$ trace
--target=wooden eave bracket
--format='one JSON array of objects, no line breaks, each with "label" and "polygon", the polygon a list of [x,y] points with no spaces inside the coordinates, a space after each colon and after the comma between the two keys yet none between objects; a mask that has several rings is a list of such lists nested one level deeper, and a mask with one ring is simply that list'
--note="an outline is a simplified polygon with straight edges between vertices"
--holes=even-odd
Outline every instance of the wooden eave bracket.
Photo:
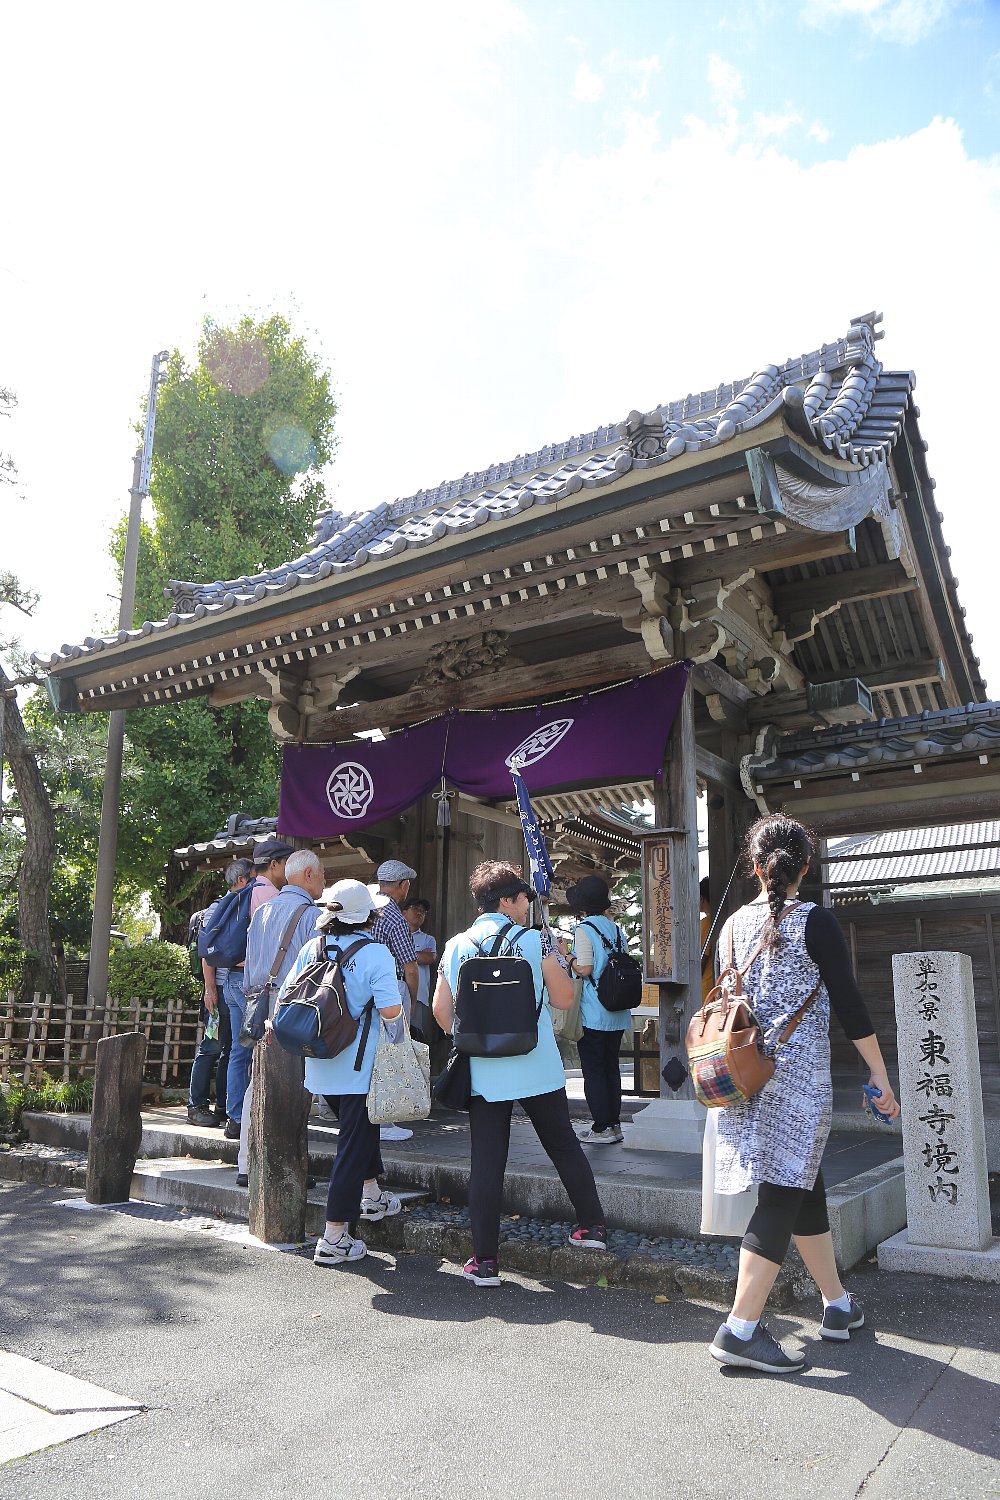
[{"label": "wooden eave bracket", "polygon": [[278,742],[300,741],[306,737],[309,720],[315,714],[328,711],[335,706],[344,688],[360,671],[359,665],[349,668],[338,676],[325,676],[318,682],[260,665],[257,672],[270,690],[271,707],[268,714],[269,727]]}]

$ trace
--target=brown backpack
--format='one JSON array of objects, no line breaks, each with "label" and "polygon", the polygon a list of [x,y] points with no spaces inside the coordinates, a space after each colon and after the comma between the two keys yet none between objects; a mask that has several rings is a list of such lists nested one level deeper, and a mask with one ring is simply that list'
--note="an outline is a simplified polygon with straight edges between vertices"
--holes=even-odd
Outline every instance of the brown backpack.
[{"label": "brown backpack", "polygon": [[[692,1081],[697,1099],[707,1108],[721,1108],[744,1103],[762,1090],[776,1070],[775,1058],[763,1051],[761,1026],[742,990],[743,979],[763,949],[766,939],[762,937],[742,967],[735,966],[733,952],[733,922],[729,922],[727,963],[717,982],[688,1027],[686,1045]],[[775,1048],[785,1045],[820,992],[822,979],[784,1027]],[[782,910],[778,923],[801,902],[796,902]]]}]

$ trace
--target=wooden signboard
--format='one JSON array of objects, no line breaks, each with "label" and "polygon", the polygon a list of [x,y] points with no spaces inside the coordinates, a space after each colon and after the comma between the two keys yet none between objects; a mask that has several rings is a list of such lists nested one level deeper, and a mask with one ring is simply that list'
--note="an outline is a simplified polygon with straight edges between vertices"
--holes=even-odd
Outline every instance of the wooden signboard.
[{"label": "wooden signboard", "polygon": [[642,899],[644,980],[649,983],[685,983],[687,979],[687,960],[686,945],[682,926],[675,922],[675,893],[673,885],[673,870],[680,867],[680,862],[675,856],[683,832],[675,829],[659,829],[642,836]]}]

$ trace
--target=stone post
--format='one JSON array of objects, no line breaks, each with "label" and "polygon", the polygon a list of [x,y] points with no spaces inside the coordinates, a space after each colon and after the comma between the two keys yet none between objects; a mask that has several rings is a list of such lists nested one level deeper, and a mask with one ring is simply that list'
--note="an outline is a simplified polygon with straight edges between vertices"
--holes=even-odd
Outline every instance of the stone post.
[{"label": "stone post", "polygon": [[249,1203],[249,1230],[254,1235],[268,1244],[299,1244],[305,1238],[306,1181],[308,1169],[307,1125],[310,1099],[303,1086],[303,1060],[284,1051],[280,1046],[258,1043],[253,1060],[254,1079],[248,1154]]},{"label": "stone post", "polygon": [[894,955],[893,965],[908,1228],[879,1247],[879,1264],[888,1269],[921,1270],[1000,1281],[1000,1242],[992,1240],[986,1158],[984,1117],[971,958],[962,953],[920,952]]},{"label": "stone post", "polygon": [[144,1034],[134,1031],[104,1038],[97,1042],[93,1101],[89,1137],[85,1197],[89,1204],[127,1203],[142,1134],[141,1111],[142,1079],[146,1042]]}]

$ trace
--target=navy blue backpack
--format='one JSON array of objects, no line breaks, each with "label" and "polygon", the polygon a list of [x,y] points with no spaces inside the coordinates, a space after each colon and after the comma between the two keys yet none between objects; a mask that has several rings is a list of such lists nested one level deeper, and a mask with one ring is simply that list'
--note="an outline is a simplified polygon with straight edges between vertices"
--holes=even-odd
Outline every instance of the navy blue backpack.
[{"label": "navy blue backpack", "polygon": [[229,892],[217,902],[201,925],[197,941],[197,954],[213,968],[232,968],[245,960],[250,916],[251,894],[257,882],[254,880],[237,891]]}]

